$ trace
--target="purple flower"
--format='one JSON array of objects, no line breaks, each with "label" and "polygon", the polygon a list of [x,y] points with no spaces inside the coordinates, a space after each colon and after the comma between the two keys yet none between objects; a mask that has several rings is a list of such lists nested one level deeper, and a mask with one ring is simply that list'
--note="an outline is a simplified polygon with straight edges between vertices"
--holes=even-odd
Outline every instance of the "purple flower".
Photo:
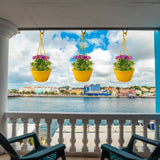
[{"label": "purple flower", "polygon": [[85,60],[88,60],[92,58],[89,56],[85,56]]},{"label": "purple flower", "polygon": [[132,57],[127,55],[119,55],[121,56],[116,56],[115,59],[118,59],[119,57],[120,61],[122,59],[126,59],[127,60],[132,59]]},{"label": "purple flower", "polygon": [[89,56],[81,55],[77,55],[79,56],[74,56],[74,59],[83,59],[87,61],[88,60],[92,58]]},{"label": "purple flower", "polygon": [[120,56],[116,56],[115,59],[118,59],[119,57]]},{"label": "purple flower", "polygon": [[33,56],[32,59],[35,59],[36,57],[37,56]]},{"label": "purple flower", "polygon": [[74,56],[74,59],[77,59],[77,56]]},{"label": "purple flower", "polygon": [[125,59],[127,58],[123,55],[121,55],[121,59]]},{"label": "purple flower", "polygon": [[41,59],[46,60],[51,58],[49,56],[41,55],[35,55],[37,56],[33,56],[32,59]]}]

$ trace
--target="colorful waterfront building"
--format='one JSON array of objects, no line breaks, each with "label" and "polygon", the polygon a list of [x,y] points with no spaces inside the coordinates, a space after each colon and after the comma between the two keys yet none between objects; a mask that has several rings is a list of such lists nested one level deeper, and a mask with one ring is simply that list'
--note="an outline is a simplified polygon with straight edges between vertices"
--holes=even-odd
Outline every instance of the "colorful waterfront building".
[{"label": "colorful waterfront building", "polygon": [[90,86],[86,85],[84,87],[84,95],[88,94],[87,93],[87,92],[91,92],[96,91],[100,92],[100,88],[101,88],[100,84],[94,84],[96,85],[93,84],[88,85]]},{"label": "colorful waterfront building", "polygon": [[136,90],[134,89],[126,89],[120,88],[119,92],[119,96],[120,96],[124,97],[122,96],[127,97],[130,95],[132,95],[136,96]]},{"label": "colorful waterfront building", "polygon": [[34,92],[34,87],[31,87],[27,86],[19,90],[19,92]]},{"label": "colorful waterfront building", "polygon": [[75,89],[72,89],[71,93],[76,93],[78,95],[82,95],[83,93],[83,89],[77,89],[79,88]]},{"label": "colorful waterfront building", "polygon": [[44,92],[44,87],[35,87],[35,93],[38,94],[43,94]]},{"label": "colorful waterfront building", "polygon": [[44,91],[42,92],[46,93],[44,92],[52,93],[50,92],[59,93],[59,89],[56,87],[44,87]]},{"label": "colorful waterfront building", "polygon": [[118,96],[118,92],[119,93],[117,88],[113,87],[109,87],[104,89],[108,91],[108,93],[109,93],[113,96],[115,97]]},{"label": "colorful waterfront building", "polygon": [[150,91],[151,93],[155,93],[156,91],[156,89],[155,88],[151,88]]},{"label": "colorful waterfront building", "polygon": [[88,85],[90,86],[86,85],[84,87],[84,95],[93,96],[109,96],[112,94],[109,94],[107,90],[105,90],[101,91],[101,85],[99,84],[94,84],[96,85],[93,84]]}]

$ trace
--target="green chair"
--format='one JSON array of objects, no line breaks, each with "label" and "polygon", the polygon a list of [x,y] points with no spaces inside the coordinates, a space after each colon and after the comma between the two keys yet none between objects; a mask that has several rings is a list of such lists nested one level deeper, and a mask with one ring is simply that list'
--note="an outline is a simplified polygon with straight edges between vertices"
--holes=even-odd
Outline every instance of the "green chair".
[{"label": "green chair", "polygon": [[[35,133],[30,133],[20,136],[9,139],[7,140],[0,132],[0,145],[7,151],[11,158],[11,160],[56,160],[60,157],[63,159],[61,160],[65,160],[65,151],[64,153],[65,145],[63,144],[58,144],[48,148],[49,147],[42,146],[39,141]],[[18,155],[11,145],[9,144],[23,140],[27,138],[31,138],[32,136],[34,140],[34,150],[33,150],[29,153],[23,156]]]},{"label": "green chair", "polygon": [[[159,157],[160,159],[160,141],[157,141],[153,140],[137,135],[132,135],[132,136],[127,147],[120,149],[114,147],[108,144],[104,144],[101,146],[102,152],[101,156],[101,160],[105,160],[103,159],[108,158],[110,160],[158,160]],[[156,147],[149,157],[145,158],[140,157],[140,156],[133,152],[133,148],[135,140],[139,140],[141,141],[152,145]]]}]

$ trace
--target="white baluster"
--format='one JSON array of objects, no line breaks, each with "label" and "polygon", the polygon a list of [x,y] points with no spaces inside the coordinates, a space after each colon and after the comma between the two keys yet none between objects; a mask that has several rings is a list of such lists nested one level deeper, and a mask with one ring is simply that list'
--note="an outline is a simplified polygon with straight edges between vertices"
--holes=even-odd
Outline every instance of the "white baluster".
[{"label": "white baluster", "polygon": [[125,120],[119,120],[119,148],[122,148],[124,143],[124,126]]},{"label": "white baluster", "polygon": [[155,135],[155,139],[158,140],[159,140],[159,129],[160,121],[158,120],[153,121],[155,122],[155,133],[154,131]]},{"label": "white baluster", "polygon": [[34,119],[35,125],[35,131],[38,138],[39,138],[39,127],[40,119]]},{"label": "white baluster", "polygon": [[107,137],[106,142],[109,144],[113,143],[112,142],[111,130],[111,126],[113,122],[113,120],[109,119],[107,121]]},{"label": "white baluster", "polygon": [[88,120],[84,119],[86,120],[82,120],[83,124],[83,137],[82,141],[83,143],[82,152],[88,152],[88,148],[87,143],[88,143],[87,132],[87,128]]},{"label": "white baluster", "polygon": [[63,126],[64,120],[63,119],[59,119],[57,120],[59,124],[59,137],[58,141],[59,143],[63,143],[64,142],[63,135]]},{"label": "white baluster", "polygon": [[[12,123],[12,137],[15,137],[16,136],[16,132],[17,124],[16,126],[17,118],[10,118],[10,120]],[[17,143],[13,143],[12,145],[15,150],[17,149]]]},{"label": "white baluster", "polygon": [[101,122],[101,120],[97,120],[96,118],[95,123],[95,138],[94,142],[95,142],[94,152],[100,152],[100,148],[99,145],[100,141],[99,134],[99,126]]},{"label": "white baluster", "polygon": [[[132,120],[131,123],[131,135],[135,134],[136,132],[136,125],[137,121],[136,120]],[[138,150],[135,144],[136,144],[137,141],[135,140],[134,144],[133,149],[134,152],[138,152]]]},{"label": "white baluster", "polygon": [[47,144],[49,148],[51,145],[51,127],[52,119],[45,119],[45,121],[47,124]]},{"label": "white baluster", "polygon": [[75,141],[76,143],[75,133],[75,129],[76,119],[70,119],[71,127],[71,137],[70,141],[71,143],[70,150],[71,152],[75,152],[76,150]]},{"label": "white baluster", "polygon": [[[147,138],[147,130],[148,122],[150,121],[146,120],[143,120],[143,136]],[[144,141],[143,146],[143,150],[145,153],[149,153],[150,151],[146,143]]]},{"label": "white baluster", "polygon": [[[28,133],[28,119],[22,119],[22,120],[24,124],[24,134]],[[22,147],[22,150],[26,151],[28,149],[27,138],[26,140],[25,138],[24,143]]]}]

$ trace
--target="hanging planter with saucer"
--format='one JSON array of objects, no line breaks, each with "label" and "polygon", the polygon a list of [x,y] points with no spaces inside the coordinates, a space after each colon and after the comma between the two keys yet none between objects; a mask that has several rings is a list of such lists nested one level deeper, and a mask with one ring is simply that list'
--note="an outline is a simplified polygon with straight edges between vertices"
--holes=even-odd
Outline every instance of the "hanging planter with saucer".
[{"label": "hanging planter with saucer", "polygon": [[[85,32],[82,32],[81,35],[82,38],[79,51],[78,55],[74,57],[75,61],[75,62],[72,63],[73,68],[72,69],[75,79],[79,82],[85,82],[89,81],[92,74],[93,68],[91,66],[94,64],[90,61],[91,57],[89,56],[88,55],[85,48],[84,40]],[[83,49],[85,52],[85,54],[83,54]]]},{"label": "hanging planter with saucer", "polygon": [[[115,68],[114,69],[115,75],[118,81],[122,82],[126,82],[130,81],[133,75],[134,69],[133,67],[134,63],[131,56],[130,57],[127,49],[125,36],[127,36],[127,32],[123,32],[122,37],[123,35],[123,40],[120,53],[119,56],[117,56],[114,58],[118,61],[114,63],[113,63]],[[125,53],[126,50],[127,56]],[[123,55],[121,54],[123,51]]]},{"label": "hanging planter with saucer", "polygon": [[[31,58],[35,61],[31,63],[30,63],[32,68],[31,69],[32,75],[35,81],[39,82],[43,82],[47,81],[50,75],[51,70],[52,70],[50,66],[52,64],[50,60],[49,62],[50,57],[48,55],[47,57],[44,49],[44,48],[42,36],[44,36],[44,32],[40,32],[40,41],[38,50],[36,56],[34,56]],[[41,53],[43,49],[44,54],[41,54]]]}]

